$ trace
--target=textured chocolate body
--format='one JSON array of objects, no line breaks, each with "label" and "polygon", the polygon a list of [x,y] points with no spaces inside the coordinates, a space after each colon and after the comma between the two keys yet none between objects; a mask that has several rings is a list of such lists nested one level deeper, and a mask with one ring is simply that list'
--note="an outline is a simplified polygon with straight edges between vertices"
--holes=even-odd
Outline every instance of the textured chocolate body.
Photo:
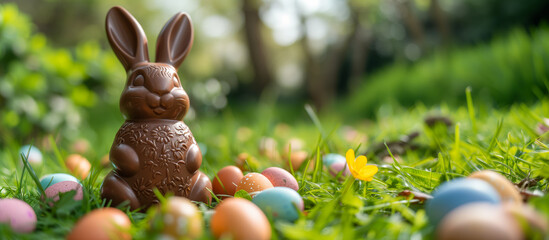
[{"label": "textured chocolate body", "polygon": [[146,38],[139,24],[127,11],[120,7],[113,7],[107,15],[107,35],[113,50],[126,69],[128,77],[120,101],[120,108],[126,120],[116,135],[109,155],[115,169],[106,176],[101,189],[101,196],[111,202],[112,207],[127,201],[132,210],[139,209],[143,210],[159,202],[153,190],[157,189],[164,195],[169,193],[196,201],[211,202],[210,194],[211,184],[209,178],[198,170],[202,161],[202,155],[191,132],[182,120],[189,107],[189,99],[181,84],[176,70],[187,54],[192,44],[192,26],[187,15],[180,13],[175,15],[166,25],[159,35],[156,63],[149,62]]}]

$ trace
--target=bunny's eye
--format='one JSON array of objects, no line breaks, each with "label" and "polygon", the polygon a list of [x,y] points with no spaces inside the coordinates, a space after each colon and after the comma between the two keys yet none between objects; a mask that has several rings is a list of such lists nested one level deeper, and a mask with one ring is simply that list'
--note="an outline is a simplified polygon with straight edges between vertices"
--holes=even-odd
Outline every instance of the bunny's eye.
[{"label": "bunny's eye", "polygon": [[175,87],[179,87],[179,81],[177,77],[178,76],[173,76],[173,80],[174,84]]},{"label": "bunny's eye", "polygon": [[144,77],[141,75],[139,75],[134,79],[133,84],[135,86],[143,86],[144,84]]}]

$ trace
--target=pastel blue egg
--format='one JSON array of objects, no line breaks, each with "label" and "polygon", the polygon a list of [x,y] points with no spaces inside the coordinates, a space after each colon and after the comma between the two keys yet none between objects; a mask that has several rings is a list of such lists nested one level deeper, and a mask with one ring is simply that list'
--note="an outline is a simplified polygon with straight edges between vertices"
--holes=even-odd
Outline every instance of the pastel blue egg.
[{"label": "pastel blue egg", "polygon": [[337,162],[346,162],[346,158],[343,156],[339,154],[334,153],[330,153],[323,156],[323,164],[327,167],[329,168],[331,165]]},{"label": "pastel blue egg", "polygon": [[272,216],[276,220],[282,220],[290,222],[293,222],[298,219],[299,215],[298,211],[302,211],[304,206],[303,200],[299,194],[295,190],[285,187],[275,187],[264,190],[256,195],[251,201],[258,206],[267,216]]},{"label": "pastel blue egg", "polygon": [[443,217],[457,207],[470,203],[477,202],[484,202],[492,204],[499,204],[501,200],[497,191],[488,183],[479,179],[468,179],[464,178],[462,179],[458,179],[446,182],[440,185],[433,193],[433,199],[427,201],[426,206],[426,212],[430,222],[436,225],[443,219]]},{"label": "pastel blue egg", "polygon": [[40,179],[40,183],[42,187],[44,190],[50,186],[51,186],[59,182],[67,181],[71,181],[80,183],[77,178],[71,175],[63,173],[57,173],[53,174],[50,174],[45,176]]},{"label": "pastel blue egg", "polygon": [[19,158],[22,165],[23,162],[22,155],[25,156],[29,163],[34,167],[38,166],[42,164],[43,158],[42,154],[40,150],[34,146],[28,145],[23,145],[19,150]]}]

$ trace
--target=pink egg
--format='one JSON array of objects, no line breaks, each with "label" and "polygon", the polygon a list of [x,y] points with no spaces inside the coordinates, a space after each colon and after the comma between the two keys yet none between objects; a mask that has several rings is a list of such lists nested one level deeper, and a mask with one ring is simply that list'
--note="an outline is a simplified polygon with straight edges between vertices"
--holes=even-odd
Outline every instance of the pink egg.
[{"label": "pink egg", "polygon": [[299,187],[297,181],[293,175],[289,172],[281,168],[277,167],[270,167],[266,169],[265,169],[261,174],[265,176],[275,187],[287,187],[292,189],[296,191],[298,191]]},{"label": "pink egg", "polygon": [[345,177],[351,175],[351,173],[348,167],[346,162],[342,161],[338,161],[338,162],[332,164],[329,168],[329,172],[334,176],[337,176],[342,171],[341,176]]},{"label": "pink egg", "polygon": [[[49,187],[45,190],[45,194],[46,198],[51,198],[55,202],[59,200],[59,194],[75,190],[77,192],[73,198],[75,201],[82,200],[83,196],[83,192],[82,187],[78,182],[70,181],[64,181],[57,183]],[[50,203],[50,207],[54,205]]]},{"label": "pink egg", "polygon": [[36,214],[32,208],[25,202],[21,200],[17,199],[0,199],[0,223],[9,223],[10,227],[16,232],[21,233],[28,233],[32,232],[35,228],[37,220]]}]

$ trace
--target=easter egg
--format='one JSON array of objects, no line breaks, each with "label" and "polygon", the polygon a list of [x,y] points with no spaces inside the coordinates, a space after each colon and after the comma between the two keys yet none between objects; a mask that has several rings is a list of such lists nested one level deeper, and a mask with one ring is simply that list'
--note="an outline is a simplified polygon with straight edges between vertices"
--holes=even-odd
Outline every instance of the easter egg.
[{"label": "easter egg", "polygon": [[164,234],[164,239],[169,239],[169,237],[176,239],[198,239],[202,234],[203,223],[202,222],[202,215],[196,205],[186,198],[173,196],[167,199],[166,203],[161,206],[159,211],[154,219],[162,222],[163,229],[160,231]]},{"label": "easter egg", "polygon": [[258,206],[247,200],[240,198],[231,198],[224,200],[215,208],[215,212],[211,218],[210,227],[213,234],[216,238],[222,238],[241,240],[245,239],[262,240],[271,239],[271,228],[268,219]]},{"label": "easter egg", "polygon": [[23,164],[23,160],[21,155],[25,156],[29,163],[33,168],[42,165],[43,159],[43,158],[42,154],[40,150],[34,146],[30,145],[26,145],[21,147],[19,151],[19,155],[20,163]]},{"label": "easter egg", "polygon": [[258,206],[267,216],[272,216],[276,220],[284,220],[289,222],[293,222],[298,219],[299,215],[299,211],[303,211],[304,205],[303,200],[299,194],[295,191],[289,188],[285,187],[276,187],[267,189],[259,193],[253,198],[252,202]]},{"label": "easter egg", "polygon": [[[82,187],[79,182],[71,181],[63,181],[54,184],[45,189],[45,197],[49,199],[53,199],[54,203],[60,199],[59,194],[61,193],[65,193],[71,191],[76,191],[76,192],[73,198],[76,201],[82,200],[83,196],[83,192]],[[54,205],[50,203],[50,207]]]},{"label": "easter egg", "polygon": [[324,155],[322,160],[323,160],[324,167],[325,166],[329,168],[332,164],[339,162],[346,162],[346,158],[343,156],[339,154],[334,153],[330,153],[325,155]]},{"label": "easter egg", "polygon": [[[537,234],[540,236],[547,236],[549,233],[549,222],[543,216],[530,206],[525,204],[507,203],[503,205],[504,210],[509,214],[517,221],[524,232],[529,234]],[[534,237],[527,237],[527,239],[534,239]]]},{"label": "easter egg", "polygon": [[[299,169],[302,165],[306,164],[307,156],[308,158],[308,153],[305,151],[299,151],[295,152],[292,152],[290,157],[290,161],[292,165],[292,167],[294,171]],[[287,166],[288,164],[288,159],[284,159],[283,162],[284,160]],[[311,162],[310,167],[314,166],[313,162]]]},{"label": "easter egg", "polygon": [[277,147],[277,143],[275,139],[268,137],[262,137],[259,142],[259,153],[262,155],[267,157],[272,160],[276,159],[278,155]]},{"label": "easter egg", "polygon": [[87,159],[78,154],[72,154],[67,157],[65,163],[67,167],[74,175],[78,176],[82,179],[86,178],[91,168],[91,165]]},{"label": "easter egg", "polygon": [[351,175],[351,173],[346,161],[340,162],[342,161],[340,161],[333,163],[329,168],[329,173],[335,177],[336,177],[340,174],[342,175],[339,175],[345,177]]},{"label": "easter egg", "polygon": [[105,168],[111,166],[111,162],[108,154],[105,154],[100,160],[101,166]]},{"label": "easter egg", "polygon": [[303,149],[305,145],[305,142],[302,140],[298,138],[292,138],[287,141],[283,150],[285,154],[286,154],[290,152],[294,152],[299,151]]},{"label": "easter egg", "polygon": [[84,139],[78,139],[73,143],[71,147],[73,151],[79,154],[83,154],[87,152],[89,150],[90,146],[90,144],[88,140]]},{"label": "easter egg", "polygon": [[266,177],[259,173],[249,173],[243,177],[242,178],[237,186],[236,191],[243,190],[249,193],[252,197],[259,192],[269,188],[273,188],[273,184]]},{"label": "easter egg", "polygon": [[54,173],[56,174],[51,174],[44,176],[40,179],[40,183],[42,187],[45,191],[48,187],[60,182],[67,181],[79,182],[78,179],[71,175],[63,173]]},{"label": "easter egg", "polygon": [[256,169],[259,164],[259,163],[256,158],[247,153],[243,152],[245,153],[240,153],[235,160],[235,165],[242,171],[248,171],[251,169],[249,168]]},{"label": "easter egg", "polygon": [[30,206],[25,202],[21,200],[17,199],[0,199],[0,223],[10,224],[9,225],[15,232],[22,233],[30,233],[35,229],[37,218],[35,213],[31,206]]},{"label": "easter egg", "polygon": [[[227,166],[219,170],[213,180],[212,184],[213,192],[217,195],[222,195],[234,196],[236,189],[237,185],[243,177],[243,173],[238,167],[234,166]],[[225,197],[227,196],[220,196]]]},{"label": "easter egg", "polygon": [[68,240],[98,240],[121,239],[131,239],[131,235],[127,232],[131,225],[130,220],[126,214],[120,210],[115,208],[100,208],[92,211],[85,215],[77,222],[72,230],[66,238]]},{"label": "easter egg", "polygon": [[426,212],[430,222],[436,225],[445,215],[454,209],[462,205],[475,202],[484,202],[494,204],[500,204],[500,197],[496,190],[489,184],[483,180],[475,179],[465,179],[457,179],[443,183],[433,193],[433,199],[426,202]]},{"label": "easter egg", "polygon": [[297,181],[293,175],[289,172],[281,168],[277,167],[269,167],[262,172],[260,173],[264,176],[271,182],[273,186],[278,187],[287,187],[296,191],[298,191],[299,187]]},{"label": "easter egg", "polygon": [[459,207],[447,214],[441,222],[437,229],[437,239],[442,240],[457,240],[461,239],[476,240],[517,240],[524,239],[523,234],[517,223],[510,215],[506,213],[500,205],[496,205],[485,203],[471,203]]},{"label": "easter egg", "polygon": [[501,198],[502,203],[506,203],[509,202],[517,204],[522,204],[522,198],[519,192],[515,186],[508,180],[500,174],[493,171],[487,170],[481,170],[483,171],[478,171],[471,174],[468,178],[472,178],[479,179],[483,180],[487,182],[497,191]]}]

